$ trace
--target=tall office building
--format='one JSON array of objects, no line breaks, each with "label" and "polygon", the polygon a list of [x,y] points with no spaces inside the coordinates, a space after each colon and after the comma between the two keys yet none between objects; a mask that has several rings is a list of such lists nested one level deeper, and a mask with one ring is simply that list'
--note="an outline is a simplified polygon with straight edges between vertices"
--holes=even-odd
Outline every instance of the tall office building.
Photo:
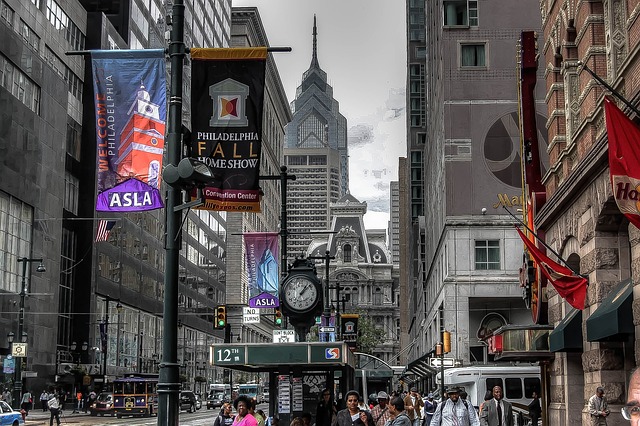
[{"label": "tall office building", "polygon": [[388,227],[388,239],[389,243],[388,245],[391,251],[393,264],[399,266],[400,262],[400,196],[399,181],[392,181],[390,184],[390,219]]},{"label": "tall office building", "polygon": [[339,102],[333,98],[333,89],[327,82],[327,73],[320,68],[318,57],[316,19],[314,15],[312,57],[309,69],[304,72],[301,85],[297,88],[295,100],[291,103],[292,121],[286,126],[285,162],[291,174],[295,174],[297,179],[289,184],[288,203],[288,229],[290,233],[288,243],[290,257],[303,254],[311,240],[310,231],[327,230],[330,224],[330,203],[348,193],[349,182],[347,135],[347,120],[339,111]]},{"label": "tall office building", "polygon": [[[279,180],[263,180],[259,183],[263,193],[261,204],[261,213],[227,213],[227,289],[226,300],[229,312],[235,308],[234,314],[240,319],[240,305],[248,306],[248,278],[245,259],[246,252],[242,234],[253,232],[278,232],[281,209],[281,186]],[[270,54],[266,66],[264,111],[260,171],[260,176],[278,176],[284,160],[284,151],[285,125],[292,119],[285,92],[272,54]],[[231,47],[270,46],[257,7],[233,7],[232,12]],[[273,317],[270,310],[262,310],[261,324],[243,325],[241,320],[230,322],[232,334],[245,342],[272,342],[273,322],[266,319]]]},{"label": "tall office building", "polygon": [[[461,365],[494,361],[494,355],[487,352],[486,339],[499,326],[509,324],[531,324],[531,318],[523,300],[519,280],[520,257],[511,255],[521,249],[522,243],[513,228],[514,220],[503,208],[509,208],[515,213],[521,202],[516,48],[523,28],[540,28],[538,2],[526,0],[511,8],[492,1],[446,0],[442,2],[419,2],[408,0],[408,16],[409,46],[414,8],[425,6],[425,59],[409,64],[409,85],[413,84],[412,75],[424,71],[424,87],[419,88],[429,107],[424,118],[424,137],[419,127],[413,130],[411,118],[408,145],[410,180],[423,171],[423,213],[412,219],[409,288],[406,309],[409,314],[409,340],[414,342],[408,357],[412,380],[422,380],[424,388],[434,387],[434,381],[427,360],[444,330],[453,332],[451,356]],[[419,117],[413,111],[414,89],[409,87],[410,117]],[[500,7],[500,15],[487,13]]]},{"label": "tall office building", "polygon": [[[27,388],[38,389],[57,380],[61,386],[73,386],[74,375],[67,374],[71,365],[77,365],[94,379],[93,385],[99,386],[104,376],[111,378],[128,372],[158,372],[162,331],[164,255],[164,216],[162,211],[113,215],[116,222],[106,242],[94,243],[98,221],[106,216],[95,214],[96,149],[92,78],[84,56],[65,56],[69,50],[166,47],[167,16],[172,10],[156,0],[123,2],[117,1],[34,0],[26,2],[5,0],[0,3],[2,39],[11,41],[0,46],[2,65],[0,99],[10,107],[3,109],[7,131],[2,134],[1,223],[12,223],[11,227],[0,226],[2,272],[7,279],[0,280],[0,291],[17,293],[23,276],[30,297],[25,298],[24,330],[30,347],[25,366],[31,372],[25,380]],[[201,378],[215,381],[217,372],[207,363],[209,344],[222,339],[211,331],[213,307],[225,298],[225,213],[190,212],[184,223],[181,252],[179,309],[180,323],[178,356],[184,385],[200,391]],[[209,0],[185,4],[186,46],[229,46],[231,0]],[[12,302],[20,303],[21,297],[1,297],[4,334],[17,331],[18,313]],[[47,271],[38,276],[31,261],[23,274],[18,258],[43,258]],[[189,122],[189,78],[185,78],[185,123]],[[0,356],[9,349],[0,342]]]}]

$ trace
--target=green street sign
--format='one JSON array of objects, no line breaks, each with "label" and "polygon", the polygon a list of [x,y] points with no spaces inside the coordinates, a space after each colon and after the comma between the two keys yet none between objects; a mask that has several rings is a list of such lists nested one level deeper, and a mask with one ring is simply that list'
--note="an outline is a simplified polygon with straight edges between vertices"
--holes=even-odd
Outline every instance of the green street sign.
[{"label": "green street sign", "polygon": [[213,365],[223,366],[228,365],[241,365],[245,364],[245,346],[236,346],[232,347],[224,346],[211,346]]}]

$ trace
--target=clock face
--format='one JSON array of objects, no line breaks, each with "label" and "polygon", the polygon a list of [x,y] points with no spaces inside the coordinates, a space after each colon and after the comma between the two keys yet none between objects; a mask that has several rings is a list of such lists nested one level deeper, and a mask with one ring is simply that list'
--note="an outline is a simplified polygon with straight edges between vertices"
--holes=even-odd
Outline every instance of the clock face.
[{"label": "clock face", "polygon": [[311,308],[316,303],[318,296],[318,291],[316,285],[307,277],[301,275],[295,276],[288,280],[284,289],[284,299],[292,310],[303,312]]}]

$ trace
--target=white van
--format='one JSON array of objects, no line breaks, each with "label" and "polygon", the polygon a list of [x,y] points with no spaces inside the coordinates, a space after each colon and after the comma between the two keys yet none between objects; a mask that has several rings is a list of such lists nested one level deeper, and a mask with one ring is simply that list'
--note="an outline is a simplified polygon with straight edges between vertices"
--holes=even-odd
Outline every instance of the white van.
[{"label": "white van", "polygon": [[[468,393],[468,400],[477,408],[484,400],[484,396],[487,390],[492,390],[494,386],[499,385],[503,390],[503,396],[508,402],[528,405],[531,401],[532,392],[537,392],[540,396],[541,385],[540,366],[491,366],[479,365],[475,366],[445,369],[444,373],[445,379],[445,389],[451,387],[457,387]],[[437,373],[436,382],[440,385],[441,375]]]}]

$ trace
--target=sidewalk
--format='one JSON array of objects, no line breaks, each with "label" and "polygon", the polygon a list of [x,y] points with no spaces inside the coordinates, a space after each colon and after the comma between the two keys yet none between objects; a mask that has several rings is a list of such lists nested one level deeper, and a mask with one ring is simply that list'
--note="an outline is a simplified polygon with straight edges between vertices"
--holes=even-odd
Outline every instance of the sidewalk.
[{"label": "sidewalk", "polygon": [[[44,412],[40,409],[35,409],[30,411],[26,419],[25,425],[48,425],[50,417],[50,411]],[[89,412],[85,413],[72,413],[73,409],[66,409],[60,417],[64,423],[79,423],[82,418],[90,416]]]}]

